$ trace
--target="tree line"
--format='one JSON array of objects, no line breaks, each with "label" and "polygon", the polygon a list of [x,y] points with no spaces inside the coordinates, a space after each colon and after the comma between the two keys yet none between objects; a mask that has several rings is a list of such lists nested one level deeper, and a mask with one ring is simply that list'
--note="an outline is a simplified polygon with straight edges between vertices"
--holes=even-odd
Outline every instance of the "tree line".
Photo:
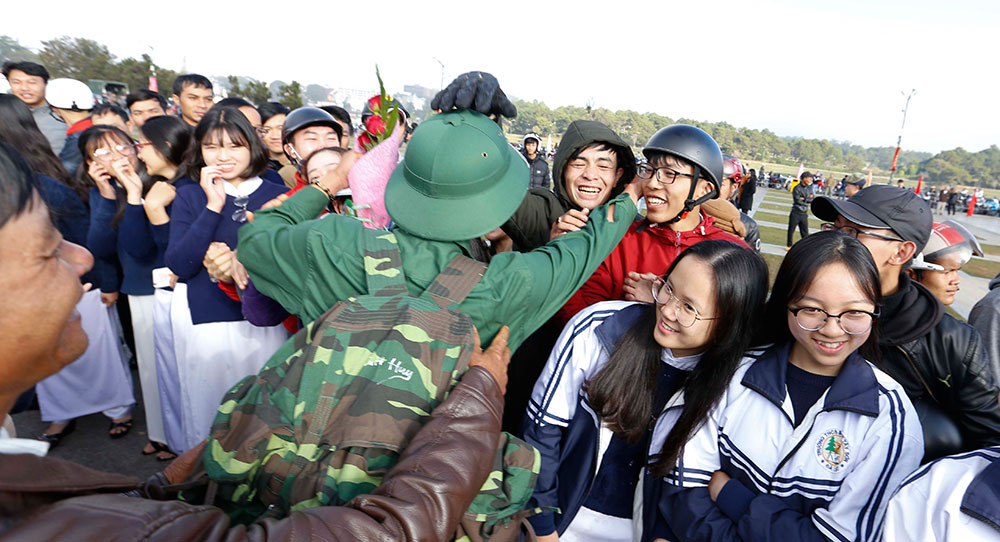
[{"label": "tree line", "polygon": [[[682,118],[675,119],[655,113],[579,106],[562,106],[552,109],[542,102],[515,100],[519,116],[508,124],[510,132],[522,134],[531,131],[558,141],[572,120],[589,119],[599,121],[609,126],[635,147],[641,147],[657,129],[678,122],[696,125],[712,135],[724,151],[742,158],[789,165],[805,164],[813,169],[837,169],[854,172],[872,169],[875,174],[888,174],[895,147],[864,147],[844,141],[779,136],[767,129],[737,128],[725,122],[711,123]],[[117,59],[104,45],[90,39],[62,37],[42,42],[42,48],[36,53],[9,36],[0,36],[0,62],[11,60],[30,60],[44,64],[53,77],[68,77],[85,81],[94,79],[124,82],[132,89],[147,88],[150,74],[156,73],[161,94],[168,96],[178,72],[158,65],[146,53],[139,58]],[[987,149],[972,153],[960,148],[935,154],[902,150],[897,162],[898,172],[910,179],[922,174],[928,183],[993,187],[1000,187],[1000,150],[994,145]],[[327,89],[319,85],[277,81],[268,84],[251,78],[230,75],[223,82],[230,96],[244,97],[256,104],[275,99],[292,108],[311,102],[324,101]]]}]

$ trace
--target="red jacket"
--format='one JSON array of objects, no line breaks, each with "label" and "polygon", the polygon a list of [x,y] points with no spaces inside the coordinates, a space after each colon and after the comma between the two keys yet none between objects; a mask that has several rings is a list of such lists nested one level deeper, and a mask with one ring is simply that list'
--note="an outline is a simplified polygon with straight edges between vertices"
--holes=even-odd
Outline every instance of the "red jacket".
[{"label": "red jacket", "polygon": [[713,218],[702,212],[702,221],[695,229],[684,232],[673,231],[667,227],[649,223],[644,220],[635,222],[617,246],[587,281],[554,317],[564,323],[581,310],[597,302],[624,299],[623,285],[628,272],[664,274],[677,256],[690,246],[705,240],[724,240],[733,242],[750,249],[744,241],[715,227]]}]

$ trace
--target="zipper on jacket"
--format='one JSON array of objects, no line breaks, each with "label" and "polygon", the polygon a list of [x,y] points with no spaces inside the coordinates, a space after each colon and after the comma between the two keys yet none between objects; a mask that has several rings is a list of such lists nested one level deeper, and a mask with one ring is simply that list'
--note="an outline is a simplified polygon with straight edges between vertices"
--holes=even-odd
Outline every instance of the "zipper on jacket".
[{"label": "zipper on jacket", "polygon": [[[813,417],[808,430],[804,432],[804,435],[788,454],[780,461],[770,478],[768,485],[768,493],[772,493],[774,480],[777,475],[786,463],[792,458],[811,435],[816,421],[820,414],[828,411],[822,410]],[[793,425],[793,431],[795,429]]]}]

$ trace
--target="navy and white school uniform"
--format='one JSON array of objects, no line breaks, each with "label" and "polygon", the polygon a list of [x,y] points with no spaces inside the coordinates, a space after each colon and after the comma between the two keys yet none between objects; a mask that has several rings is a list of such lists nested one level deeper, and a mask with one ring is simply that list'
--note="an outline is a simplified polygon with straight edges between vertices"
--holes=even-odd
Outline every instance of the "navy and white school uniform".
[{"label": "navy and white school uniform", "polygon": [[142,390],[146,423],[149,441],[166,442],[164,427],[159,395],[155,359],[154,332],[154,291],[152,277],[152,269],[163,266],[163,253],[157,249],[152,237],[151,227],[142,205],[126,204],[122,218],[117,225],[112,225],[117,209],[117,201],[104,198],[96,187],[90,191],[91,217],[88,238],[88,246],[96,257],[119,260],[122,270],[121,293],[128,296],[140,383]]},{"label": "navy and white school uniform", "polygon": [[[178,336],[185,337],[190,334],[191,321],[186,300],[186,286],[179,281],[173,289],[168,286],[155,287],[153,310],[153,341],[158,393],[166,443],[170,449],[179,452],[186,451],[186,444],[182,422],[181,389],[177,363],[177,343],[174,339],[176,328]],[[159,225],[149,224],[149,233],[159,255],[157,261],[165,261],[165,255],[169,242],[170,222]],[[190,179],[182,178],[174,182],[175,189],[194,184]],[[171,206],[166,208],[169,215]]]},{"label": "navy and white school uniform", "polygon": [[[542,535],[557,531],[561,541],[587,540],[632,541],[632,497],[647,454],[647,437],[631,444],[617,437],[599,418],[590,405],[583,384],[603,370],[620,337],[650,308],[647,304],[619,301],[609,301],[595,304],[574,316],[563,330],[532,393],[524,426],[525,439],[540,451],[542,462],[534,494],[527,508],[542,508],[543,512],[529,518],[537,534]],[[676,358],[669,349],[663,349],[662,365],[654,407],[657,412],[676,391],[687,372],[697,364],[699,356]]]},{"label": "navy and white school uniform", "polygon": [[[114,292],[119,290],[119,278],[113,262],[95,256],[93,268],[80,279],[93,284],[93,288],[84,294],[76,307],[81,316],[81,325],[89,340],[87,349],[77,360],[37,384],[36,388],[42,420],[53,423],[65,423],[77,417],[100,412],[112,420],[127,417],[134,403],[131,378],[112,320],[112,311],[101,302],[100,296],[102,291]],[[89,211],[74,191],[54,179],[39,174],[42,197],[50,209],[57,228],[67,241],[85,246],[89,227]]]},{"label": "navy and white school uniform", "polygon": [[[643,501],[642,506],[657,506],[662,517],[651,530],[642,529],[641,541],[662,537],[672,540],[836,541],[877,540],[881,519],[894,489],[918,467],[923,454],[923,439],[918,417],[902,387],[855,352],[849,356],[833,382],[805,412],[795,413],[791,396],[800,392],[788,386],[790,342],[748,354],[722,398],[705,423],[686,445],[679,463],[669,476],[656,482],[644,477],[643,484],[659,484],[660,494],[655,502]],[[653,450],[663,441],[680,410],[675,408],[660,418],[652,434]],[[707,489],[711,474],[720,469],[731,477],[713,504]]]},{"label": "navy and white school uniform", "polygon": [[1000,542],[1000,447],[991,447],[980,450],[941,458],[922,467],[906,479],[890,501],[885,515],[883,541],[890,542],[909,540],[924,540],[964,542],[968,541],[987,542]]},{"label": "navy and white school uniform", "polygon": [[255,210],[286,191],[283,187],[254,177],[235,186],[223,180],[227,196],[221,214],[206,208],[207,199],[201,186],[193,184],[179,188],[172,206],[166,264],[186,285],[186,297],[192,324],[188,337],[173,337],[178,354],[177,365],[181,389],[182,423],[185,433],[185,449],[189,449],[207,437],[218,407],[226,391],[243,377],[256,373],[287,338],[287,333],[282,326],[256,327],[244,320],[240,303],[231,299],[212,281],[202,263],[209,246],[214,241],[224,242],[231,248],[237,248],[237,231],[242,224],[233,217],[238,209],[234,199],[241,196],[247,196],[246,210]]}]

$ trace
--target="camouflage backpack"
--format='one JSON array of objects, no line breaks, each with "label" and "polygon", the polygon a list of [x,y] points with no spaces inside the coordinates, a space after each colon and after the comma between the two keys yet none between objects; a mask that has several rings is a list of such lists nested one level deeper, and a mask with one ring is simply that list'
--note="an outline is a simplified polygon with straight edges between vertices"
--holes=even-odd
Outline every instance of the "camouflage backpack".
[{"label": "camouflage backpack", "polygon": [[[247,377],[228,392],[220,407],[203,455],[203,468],[210,482],[204,500],[227,511],[234,522],[248,524],[261,517],[282,517],[292,511],[323,505],[341,505],[376,488],[405,447],[468,368],[474,339],[472,320],[456,307],[480,280],[486,266],[464,256],[456,256],[419,298],[409,295],[394,234],[366,229],[363,259],[369,294],[340,302],[285,343],[256,375]],[[532,494],[540,463],[537,450],[512,437],[500,441],[495,469],[465,516],[490,534],[496,525],[507,526]]]}]

